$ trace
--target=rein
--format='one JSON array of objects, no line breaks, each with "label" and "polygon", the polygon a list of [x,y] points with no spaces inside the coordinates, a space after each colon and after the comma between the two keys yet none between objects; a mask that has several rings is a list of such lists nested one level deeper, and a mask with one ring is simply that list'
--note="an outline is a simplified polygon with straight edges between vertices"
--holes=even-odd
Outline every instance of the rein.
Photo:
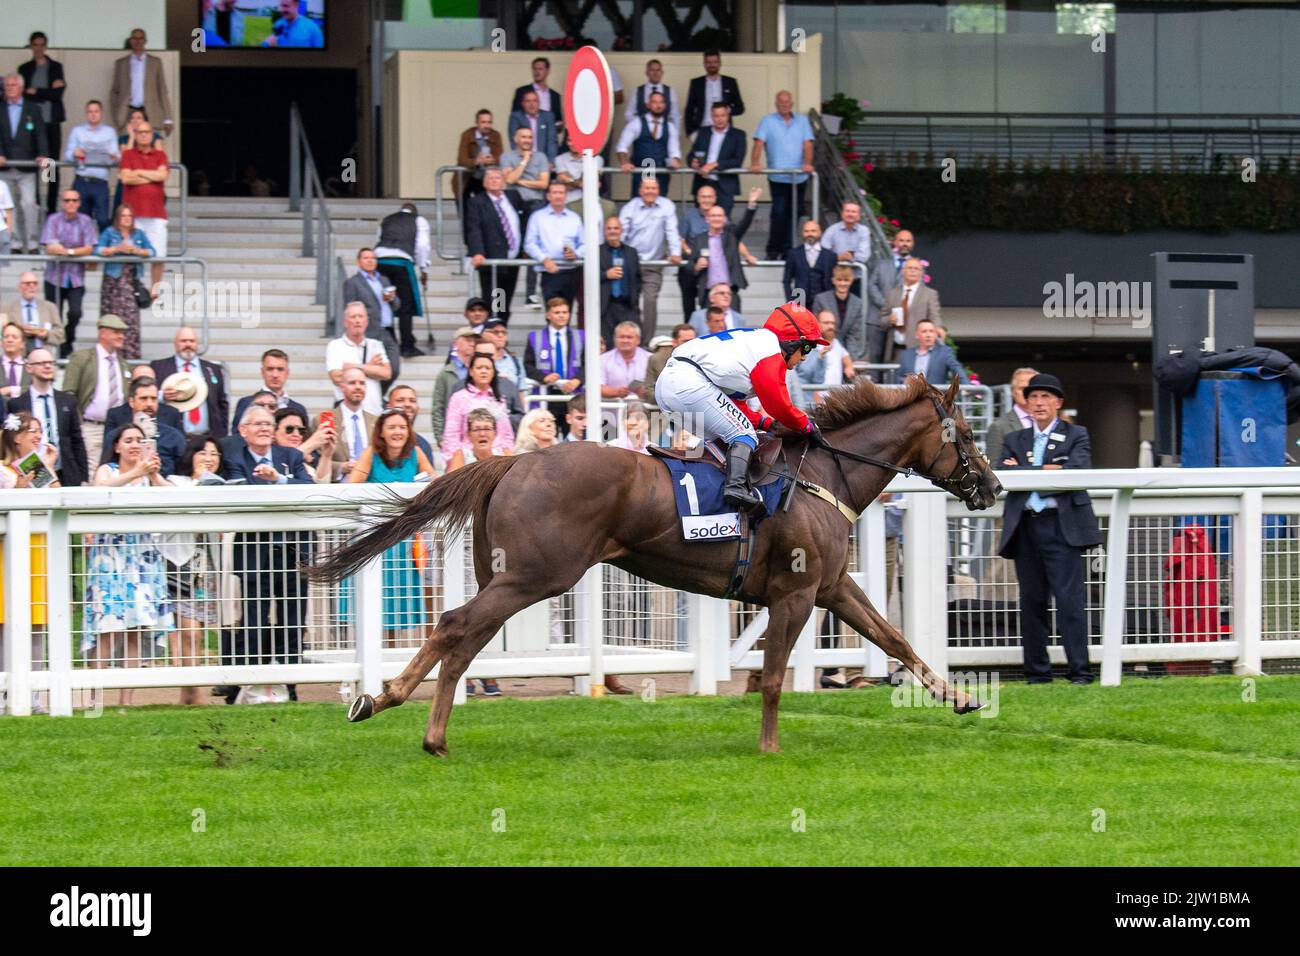
[{"label": "rein", "polygon": [[[878,458],[828,446],[826,450],[831,454],[847,493],[850,487],[841,462],[840,457],[882,468],[909,477],[921,477],[961,498],[961,493],[970,494],[978,484],[978,477],[971,466],[970,458],[959,439],[954,443],[958,457],[957,466],[946,476],[934,475],[933,470],[943,452],[943,442],[928,466],[920,471],[911,467],[900,465]],[[953,420],[947,416],[938,398],[929,394],[941,425],[946,426]]]}]

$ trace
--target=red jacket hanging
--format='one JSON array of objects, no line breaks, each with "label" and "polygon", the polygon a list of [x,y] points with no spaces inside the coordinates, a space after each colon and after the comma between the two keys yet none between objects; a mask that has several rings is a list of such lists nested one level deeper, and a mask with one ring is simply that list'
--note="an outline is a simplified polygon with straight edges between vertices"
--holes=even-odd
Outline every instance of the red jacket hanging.
[{"label": "red jacket hanging", "polygon": [[1169,617],[1173,643],[1218,641],[1225,629],[1220,622],[1217,560],[1210,550],[1205,528],[1200,525],[1189,525],[1180,531],[1171,542],[1170,551],[1163,565],[1165,574],[1164,595],[1166,613]]}]

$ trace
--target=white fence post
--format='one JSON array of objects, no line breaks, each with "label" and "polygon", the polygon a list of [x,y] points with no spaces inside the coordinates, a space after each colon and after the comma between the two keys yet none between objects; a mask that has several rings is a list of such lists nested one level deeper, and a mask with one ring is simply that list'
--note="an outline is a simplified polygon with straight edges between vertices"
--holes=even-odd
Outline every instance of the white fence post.
[{"label": "white fence post", "polygon": [[689,592],[686,596],[688,639],[689,647],[695,658],[695,663],[690,675],[689,692],[698,695],[716,695],[718,675],[715,642],[726,643],[727,631],[717,631],[717,612],[709,605],[721,603],[712,598]]},{"label": "white fence post", "polygon": [[8,675],[8,712],[15,716],[29,716],[32,708],[30,684],[31,656],[31,572],[30,552],[31,512],[26,510],[11,510],[7,513],[4,555],[4,580],[6,617],[4,651],[6,671]]},{"label": "white fence post", "polygon": [[68,511],[56,510],[50,513],[49,529],[46,540],[47,594],[47,653],[50,682],[49,711],[52,716],[71,716],[73,712],[73,699],[70,682],[72,667],[72,615],[71,544],[68,529]]},{"label": "white fence post", "polygon": [[903,531],[904,635],[918,655],[940,678],[947,679],[947,540],[946,495],[932,492],[908,494]]},{"label": "white fence post", "polygon": [[[444,612],[460,607],[466,600],[466,534],[464,530],[451,531],[444,529],[442,541],[442,552],[443,562],[442,571],[443,599],[442,605]],[[464,704],[466,700],[466,682],[463,677],[457,684],[453,699],[453,704]]]},{"label": "white fence post", "polygon": [[1120,686],[1122,671],[1122,650],[1126,616],[1128,545],[1131,505],[1133,493],[1131,489],[1122,489],[1115,492],[1108,521],[1106,564],[1106,577],[1104,591],[1101,675],[1101,686]]},{"label": "white fence post", "polygon": [[356,659],[360,669],[360,692],[374,696],[382,692],[381,664],[382,660],[383,586],[382,569],[383,555],[365,563],[353,577],[353,588],[356,618],[354,635]]},{"label": "white fence post", "polygon": [[[888,594],[886,574],[886,530],[884,505],[874,500],[863,514],[858,526],[859,569],[864,581],[859,582],[871,603],[883,617],[888,618]],[[888,672],[887,658],[883,651],[864,635],[863,640],[865,651],[864,675],[868,677],[879,678],[886,677]]]},{"label": "white fence post", "polygon": [[1238,657],[1234,664],[1234,673],[1241,675],[1258,675],[1262,673],[1261,641],[1262,637],[1263,572],[1262,559],[1263,492],[1260,488],[1243,489],[1239,511],[1233,525],[1233,636],[1239,645]]},{"label": "white fence post", "polygon": [[815,608],[807,618],[800,632],[793,650],[793,667],[794,671],[793,690],[797,692],[812,692],[815,688],[815,652],[817,636],[817,616]]},{"label": "white fence post", "polygon": [[583,609],[580,622],[582,626],[581,633],[587,642],[589,657],[589,694],[594,697],[604,697],[604,683],[603,642],[604,638],[603,617],[603,564],[595,564],[582,576],[579,602]]}]

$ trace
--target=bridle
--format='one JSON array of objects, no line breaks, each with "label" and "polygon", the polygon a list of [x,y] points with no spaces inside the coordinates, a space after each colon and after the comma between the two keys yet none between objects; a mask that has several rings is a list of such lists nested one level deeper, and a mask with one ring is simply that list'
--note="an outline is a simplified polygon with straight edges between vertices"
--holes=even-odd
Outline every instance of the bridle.
[{"label": "bridle", "polygon": [[[973,469],[971,459],[958,435],[958,440],[953,442],[958,458],[955,468],[946,476],[934,475],[934,469],[943,453],[946,442],[941,442],[938,450],[928,466],[923,470],[895,464],[882,459],[828,446],[826,450],[831,454],[847,493],[850,487],[840,460],[841,457],[882,468],[909,477],[920,477],[964,500],[967,495],[973,494],[979,483],[979,476]],[[928,396],[935,409],[942,428],[955,427],[955,421],[947,415],[939,399],[931,392]]]}]

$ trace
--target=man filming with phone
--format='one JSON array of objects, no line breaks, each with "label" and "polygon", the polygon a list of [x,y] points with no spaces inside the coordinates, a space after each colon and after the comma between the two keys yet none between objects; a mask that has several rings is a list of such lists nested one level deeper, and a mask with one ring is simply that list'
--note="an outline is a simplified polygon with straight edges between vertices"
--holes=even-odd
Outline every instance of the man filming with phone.
[{"label": "man filming with phone", "polygon": [[[149,456],[151,449],[155,450],[161,463],[161,473],[164,478],[175,473],[176,463],[185,451],[186,440],[183,434],[175,428],[158,421],[158,388],[155,378],[141,377],[133,380],[129,388],[127,403],[132,415],[132,422],[141,428],[145,435],[145,457]],[[99,465],[105,463],[113,453],[106,443]]]}]

